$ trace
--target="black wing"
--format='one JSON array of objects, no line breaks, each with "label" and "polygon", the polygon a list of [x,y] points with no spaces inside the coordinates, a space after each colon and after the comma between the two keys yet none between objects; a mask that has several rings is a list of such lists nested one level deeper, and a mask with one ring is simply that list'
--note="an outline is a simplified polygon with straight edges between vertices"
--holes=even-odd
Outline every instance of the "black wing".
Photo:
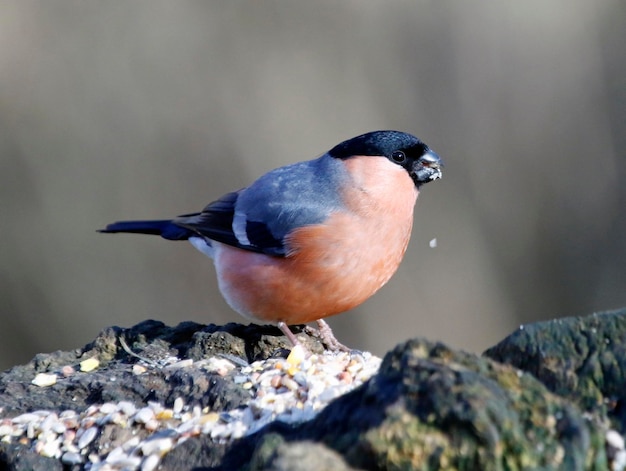
[{"label": "black wing", "polygon": [[246,235],[249,243],[243,243],[238,239],[233,231],[233,223],[236,204],[241,191],[228,193],[205,207],[201,213],[182,215],[172,221],[176,225],[190,230],[197,234],[219,242],[246,250],[277,256],[286,256],[286,250],[281,240],[273,236],[266,224],[253,221],[246,221]]}]

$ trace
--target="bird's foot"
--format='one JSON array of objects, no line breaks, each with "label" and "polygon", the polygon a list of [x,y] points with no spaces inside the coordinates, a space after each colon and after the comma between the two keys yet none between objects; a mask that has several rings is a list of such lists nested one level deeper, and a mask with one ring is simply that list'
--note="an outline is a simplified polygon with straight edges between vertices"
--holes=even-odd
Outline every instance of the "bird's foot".
[{"label": "bird's foot", "polygon": [[[324,320],[321,319],[316,321],[318,325],[318,329],[317,330],[307,327],[306,329],[308,333],[320,339],[323,344],[331,351],[340,351],[349,352],[353,350],[338,341],[334,335],[331,328]],[[277,326],[283,333],[294,347],[299,346],[306,349],[289,328],[285,322],[278,322]]]},{"label": "bird's foot", "polygon": [[320,339],[327,347],[330,351],[340,351],[349,352],[353,350],[338,341],[334,335],[330,326],[322,318],[316,321],[318,325],[318,329],[316,334]]}]

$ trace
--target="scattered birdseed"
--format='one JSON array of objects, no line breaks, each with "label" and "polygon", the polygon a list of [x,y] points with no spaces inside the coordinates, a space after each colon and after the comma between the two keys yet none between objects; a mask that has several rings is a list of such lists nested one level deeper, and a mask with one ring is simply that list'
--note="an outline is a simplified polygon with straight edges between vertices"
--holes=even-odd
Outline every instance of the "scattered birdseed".
[{"label": "scattered birdseed", "polygon": [[605,436],[607,452],[607,456],[609,459],[611,471],[623,471],[626,467],[626,447],[624,437],[614,430],[608,430]]},{"label": "scattered birdseed", "polygon": [[57,380],[57,376],[58,375],[54,374],[38,373],[32,381],[32,385],[33,384],[37,386],[44,387],[50,386],[55,384]]},{"label": "scattered birdseed", "polygon": [[[146,405],[137,405],[127,401],[91,405],[81,412],[69,410],[58,413],[51,411],[35,411],[11,418],[0,418],[0,441],[7,443],[22,443],[41,455],[58,459],[66,466],[78,465],[89,471],[122,470],[155,471],[165,454],[188,438],[204,434],[221,444],[254,433],[271,422],[278,420],[289,423],[301,423],[312,419],[331,401],[357,387],[377,373],[381,360],[367,352],[328,352],[307,356],[305,351],[296,346],[287,359],[269,359],[248,364],[244,361],[233,361],[224,357],[211,358],[195,362],[172,357],[159,362],[159,368],[197,368],[229,378],[251,394],[246,407],[229,411],[218,412],[186,404],[183,398],[176,398],[171,409],[160,403],[150,402]],[[111,449],[97,445],[99,434],[112,425],[129,431],[133,436],[123,444]],[[55,384],[56,374],[37,374],[32,383],[43,387]],[[137,364],[132,368],[135,375],[142,374],[155,365],[142,366]],[[84,371],[83,361],[79,367]]]},{"label": "scattered birdseed", "polygon": [[89,372],[94,370],[98,367],[100,363],[98,359],[93,357],[88,359],[87,359],[80,362],[80,370],[83,372]]}]

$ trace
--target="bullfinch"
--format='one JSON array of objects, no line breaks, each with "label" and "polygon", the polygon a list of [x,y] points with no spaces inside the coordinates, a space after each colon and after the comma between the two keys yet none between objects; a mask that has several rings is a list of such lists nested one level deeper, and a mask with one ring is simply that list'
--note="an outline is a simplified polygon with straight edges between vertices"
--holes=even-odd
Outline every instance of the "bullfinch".
[{"label": "bullfinch", "polygon": [[413,211],[421,185],[442,177],[440,158],[415,136],[399,131],[374,131],[342,142],[318,158],[281,167],[266,173],[248,187],[227,194],[206,206],[202,211],[164,220],[126,221],[112,223],[99,232],[155,234],[169,240],[187,240],[198,250],[213,259],[220,291],[231,308],[252,321],[276,324],[294,346],[300,343],[287,326],[317,321],[322,341],[332,350],[346,349],[335,337],[323,318],[341,313],[361,304],[381,288],[396,271],[407,248],[413,223]]}]

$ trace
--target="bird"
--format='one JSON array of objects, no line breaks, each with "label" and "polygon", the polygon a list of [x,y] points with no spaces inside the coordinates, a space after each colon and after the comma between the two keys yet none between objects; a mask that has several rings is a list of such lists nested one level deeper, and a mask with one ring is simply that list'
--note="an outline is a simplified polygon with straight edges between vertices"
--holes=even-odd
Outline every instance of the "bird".
[{"label": "bird", "polygon": [[206,206],[202,211],[182,215],[172,219],[119,221],[108,225],[99,231],[105,233],[134,233],[158,235],[167,240],[188,241],[203,254],[213,259],[219,290],[232,309],[253,322],[275,324],[295,347],[301,344],[288,326],[317,321],[319,337],[330,350],[350,350],[336,339],[324,318],[345,312],[361,304],[385,285],[396,271],[406,251],[412,229],[414,208],[420,189],[424,184],[442,177],[442,162],[439,156],[417,137],[401,131],[381,130],[366,133],[341,142],[317,158],[276,168],[263,175],[247,187],[226,194]]}]

